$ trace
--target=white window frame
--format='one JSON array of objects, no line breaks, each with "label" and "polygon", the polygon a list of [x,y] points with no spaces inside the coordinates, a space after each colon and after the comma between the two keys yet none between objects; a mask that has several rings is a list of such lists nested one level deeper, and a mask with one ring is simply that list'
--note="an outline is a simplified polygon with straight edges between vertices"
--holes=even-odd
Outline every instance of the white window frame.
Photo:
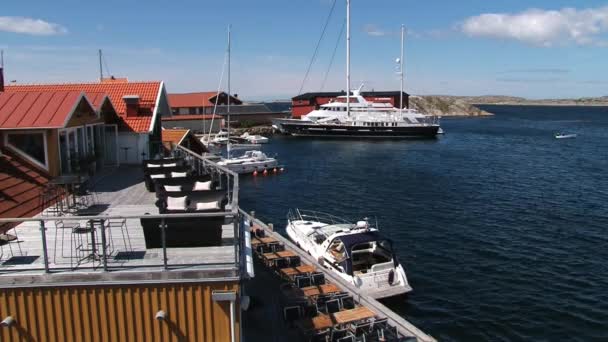
[{"label": "white window frame", "polygon": [[[49,172],[49,160],[48,155],[47,136],[47,132],[43,130],[34,130],[32,131],[6,132],[4,135],[4,144],[12,150],[17,153],[25,159],[37,166]],[[28,154],[17,147],[13,145],[9,142],[9,135],[25,135],[28,134],[42,134],[43,136],[44,153],[45,159],[44,165],[37,160],[33,158]]]}]

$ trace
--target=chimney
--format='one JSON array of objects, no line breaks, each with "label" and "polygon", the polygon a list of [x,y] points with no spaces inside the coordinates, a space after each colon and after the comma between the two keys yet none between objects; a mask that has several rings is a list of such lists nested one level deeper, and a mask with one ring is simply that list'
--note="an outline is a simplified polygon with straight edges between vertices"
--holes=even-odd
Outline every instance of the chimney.
[{"label": "chimney", "polygon": [[4,82],[3,67],[0,67],[0,92],[3,92],[4,90]]},{"label": "chimney", "polygon": [[140,99],[138,95],[127,95],[123,96],[123,98],[124,103],[125,101],[126,107],[126,117],[135,117],[138,115],[139,109],[139,101]]}]

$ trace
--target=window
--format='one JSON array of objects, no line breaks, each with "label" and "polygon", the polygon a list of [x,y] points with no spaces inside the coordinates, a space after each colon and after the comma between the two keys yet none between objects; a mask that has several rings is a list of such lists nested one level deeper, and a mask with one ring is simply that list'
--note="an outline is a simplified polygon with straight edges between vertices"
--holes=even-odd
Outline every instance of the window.
[{"label": "window", "polygon": [[42,165],[46,167],[47,162],[46,160],[45,139],[45,135],[42,133],[26,133],[22,134],[16,133],[9,133],[7,136],[7,143],[16,149],[25,154],[35,161]]},{"label": "window", "polygon": [[192,107],[188,108],[188,114],[192,115],[196,114],[196,107]]}]

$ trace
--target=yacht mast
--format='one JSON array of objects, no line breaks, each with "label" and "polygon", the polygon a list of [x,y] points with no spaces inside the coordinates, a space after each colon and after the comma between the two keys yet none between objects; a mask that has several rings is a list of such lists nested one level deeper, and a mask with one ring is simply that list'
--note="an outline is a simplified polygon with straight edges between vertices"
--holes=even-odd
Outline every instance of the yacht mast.
[{"label": "yacht mast", "polygon": [[228,135],[227,133],[228,138],[227,145],[227,158],[230,158],[230,149],[231,145],[230,140],[230,108],[231,80],[231,76],[230,72],[231,64],[231,25],[229,25],[228,30],[228,40],[227,57],[228,61],[227,70],[228,75],[227,88],[227,129]]},{"label": "yacht mast", "polygon": [[346,26],[347,30],[346,35],[346,81],[347,85],[346,90],[347,114],[347,116],[350,116],[350,0],[346,0],[347,9],[346,20]]},{"label": "yacht mast", "polygon": [[404,82],[404,60],[403,62],[404,56],[404,37],[405,29],[403,23],[401,26],[401,40],[400,61],[400,93],[400,114],[402,114],[403,110],[403,102]]}]

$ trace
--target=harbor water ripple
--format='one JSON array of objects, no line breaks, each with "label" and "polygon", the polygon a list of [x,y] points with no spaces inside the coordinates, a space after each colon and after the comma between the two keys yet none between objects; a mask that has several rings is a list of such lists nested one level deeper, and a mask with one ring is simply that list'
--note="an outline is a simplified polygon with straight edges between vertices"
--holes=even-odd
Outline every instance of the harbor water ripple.
[{"label": "harbor water ripple", "polygon": [[[408,296],[384,300],[386,305],[426,332],[443,341],[599,340],[608,341],[608,107],[483,106],[485,110],[495,113],[495,117],[442,120],[445,135],[430,141],[362,141],[310,140],[275,136],[264,150],[276,154],[286,170],[283,174],[242,178],[241,207],[256,210],[256,215],[284,232],[288,208],[320,210],[357,219],[368,217],[377,221],[382,231],[390,237],[414,289]],[[577,139],[558,140],[553,137],[556,132],[577,133]]]}]

